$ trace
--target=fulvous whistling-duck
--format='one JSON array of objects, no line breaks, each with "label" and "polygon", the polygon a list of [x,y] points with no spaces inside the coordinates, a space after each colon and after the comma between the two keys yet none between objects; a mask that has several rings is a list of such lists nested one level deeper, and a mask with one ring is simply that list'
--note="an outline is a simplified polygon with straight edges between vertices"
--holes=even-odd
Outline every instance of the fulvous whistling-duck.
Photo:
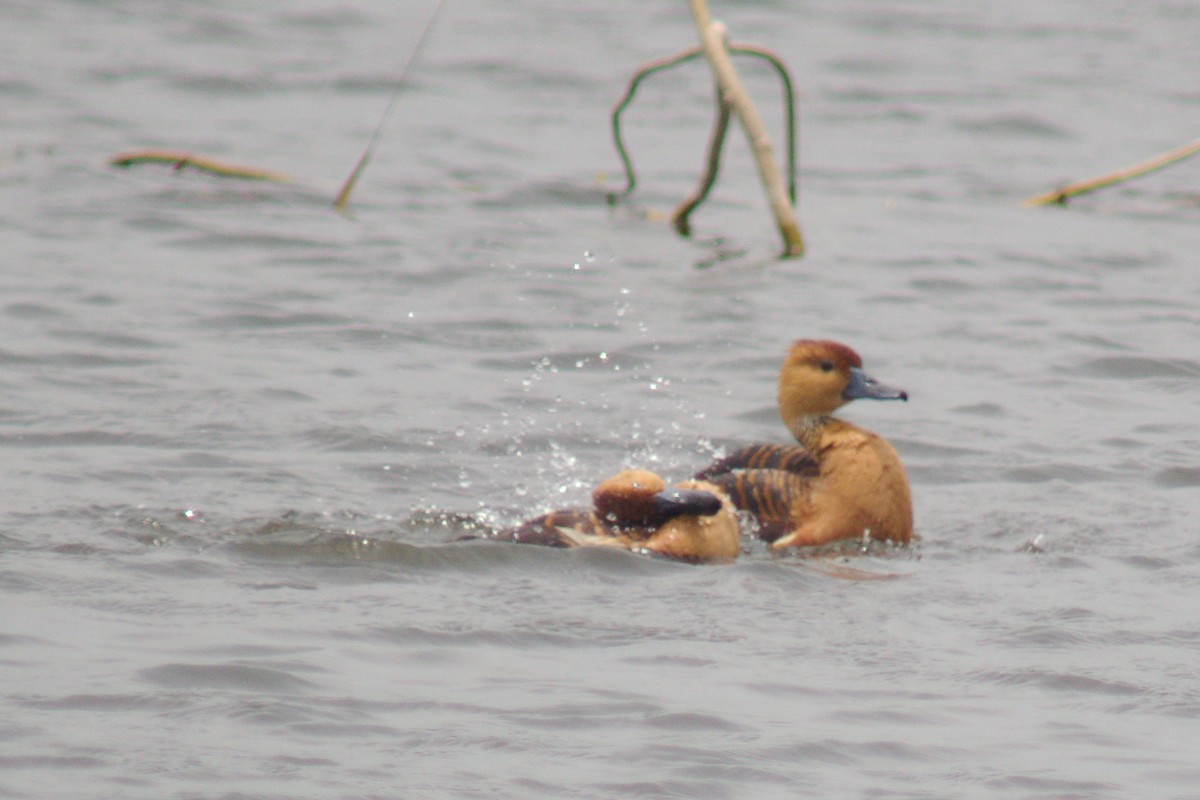
[{"label": "fulvous whistling-duck", "polygon": [[564,547],[589,546],[616,547],[693,562],[735,559],[740,552],[739,529],[735,508],[723,491],[713,484],[696,480],[682,482],[670,488],[656,473],[640,470],[626,470],[602,482],[593,492],[593,508],[555,511],[528,521],[516,528],[486,537],[496,540]]},{"label": "fulvous whistling-duck", "polygon": [[755,444],[720,460],[696,476],[722,487],[736,506],[754,514],[760,525],[760,535],[775,550],[793,546],[821,545],[840,540],[865,538],[905,543],[913,539],[913,515],[910,491],[904,468],[894,448],[878,435],[832,416],[837,409],[853,399],[907,400],[907,392],[881,385],[863,371],[861,357],[846,345],[822,340],[799,340],[793,344],[783,363],[779,380],[778,401],[782,419],[800,445]]}]

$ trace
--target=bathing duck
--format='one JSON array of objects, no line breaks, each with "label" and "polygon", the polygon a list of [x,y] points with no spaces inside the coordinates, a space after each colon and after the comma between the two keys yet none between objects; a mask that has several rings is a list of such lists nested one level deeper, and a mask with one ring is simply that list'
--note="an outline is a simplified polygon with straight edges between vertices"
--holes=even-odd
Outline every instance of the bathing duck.
[{"label": "bathing duck", "polygon": [[626,470],[603,481],[593,492],[593,506],[591,510],[574,509],[555,511],[528,521],[518,527],[488,537],[496,540],[564,547],[589,546],[617,547],[693,562],[734,559],[740,553],[739,528],[735,509],[726,494],[714,484],[696,480],[682,482],[670,488],[656,473],[640,470]]},{"label": "bathing duck", "polygon": [[827,340],[799,340],[793,344],[783,363],[778,386],[779,409],[784,422],[799,444],[787,446],[764,444],[750,446],[714,463],[696,476],[721,486],[738,508],[751,512],[760,523],[760,535],[777,551],[788,547],[821,545],[840,540],[868,538],[906,543],[913,539],[913,515],[909,485],[897,451],[880,436],[831,415],[839,408],[853,399],[908,400],[906,392],[880,384],[863,371],[861,358],[850,347]]}]

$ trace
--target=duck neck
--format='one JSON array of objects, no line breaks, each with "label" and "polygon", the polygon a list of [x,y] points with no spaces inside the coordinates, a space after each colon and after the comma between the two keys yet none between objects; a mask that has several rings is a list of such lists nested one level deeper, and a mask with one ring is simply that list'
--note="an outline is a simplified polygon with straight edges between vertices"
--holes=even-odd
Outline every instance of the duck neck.
[{"label": "duck neck", "polygon": [[798,441],[802,445],[814,456],[818,456],[823,449],[822,442],[823,434],[833,418],[828,415],[813,414],[797,417],[790,421],[789,429]]}]

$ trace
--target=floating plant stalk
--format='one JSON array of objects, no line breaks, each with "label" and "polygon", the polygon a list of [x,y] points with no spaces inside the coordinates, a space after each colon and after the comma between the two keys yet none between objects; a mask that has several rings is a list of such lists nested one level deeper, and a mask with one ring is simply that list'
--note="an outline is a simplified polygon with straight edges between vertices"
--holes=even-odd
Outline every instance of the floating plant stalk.
[{"label": "floating plant stalk", "polygon": [[1188,144],[1162,154],[1143,162],[1098,177],[1075,183],[1029,198],[1023,202],[1023,206],[1032,207],[1056,204],[1065,205],[1070,198],[1133,179],[1161,169],[1183,160],[1200,152],[1200,138]]},{"label": "floating plant stalk", "polygon": [[108,160],[111,166],[126,167],[146,163],[159,163],[171,165],[176,172],[190,169],[228,178],[286,183],[292,183],[294,178],[283,173],[229,163],[180,151],[153,149],[147,149],[116,154]]}]

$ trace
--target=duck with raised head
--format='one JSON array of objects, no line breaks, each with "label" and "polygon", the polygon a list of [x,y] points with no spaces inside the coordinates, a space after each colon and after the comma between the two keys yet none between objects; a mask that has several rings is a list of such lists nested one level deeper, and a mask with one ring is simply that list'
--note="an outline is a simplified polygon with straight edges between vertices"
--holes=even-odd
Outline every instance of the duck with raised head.
[{"label": "duck with raised head", "polygon": [[881,436],[833,416],[834,411],[854,399],[908,400],[907,392],[878,383],[864,371],[861,357],[849,347],[829,340],[796,340],[784,360],[779,377],[778,402],[782,419],[799,444],[787,446],[764,444],[750,446],[720,460],[698,474],[697,479],[709,481],[724,490],[737,508],[751,512],[758,519],[761,535],[775,551],[790,547],[822,545],[841,540],[865,538],[904,543],[913,539],[913,516],[911,495],[905,470],[895,449]]},{"label": "duck with raised head", "polygon": [[739,529],[736,511],[726,494],[714,484],[696,480],[685,481],[669,487],[657,473],[641,470],[625,470],[603,481],[593,492],[591,509],[570,509],[551,512],[528,521],[518,527],[488,535],[492,540],[562,547],[591,546],[616,547],[697,563],[737,558],[740,551]]}]

